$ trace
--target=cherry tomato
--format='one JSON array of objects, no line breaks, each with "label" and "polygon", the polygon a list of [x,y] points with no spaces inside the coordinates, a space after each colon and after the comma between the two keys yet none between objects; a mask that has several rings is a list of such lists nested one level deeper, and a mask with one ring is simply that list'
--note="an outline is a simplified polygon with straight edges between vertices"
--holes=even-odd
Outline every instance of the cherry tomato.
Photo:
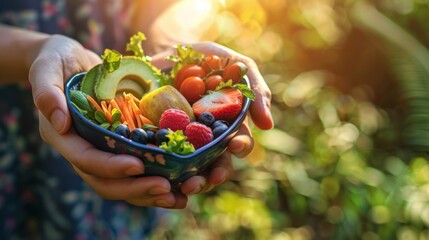
[{"label": "cherry tomato", "polygon": [[212,75],[206,78],[205,81],[205,85],[206,91],[211,90],[215,90],[215,89],[220,83],[224,81],[223,77],[219,75],[215,74],[217,75]]},{"label": "cherry tomato", "polygon": [[235,62],[226,66],[223,72],[223,77],[225,81],[232,80],[233,84],[239,83],[247,72],[247,67],[244,63],[240,62]]},{"label": "cherry tomato", "polygon": [[216,55],[208,55],[202,60],[201,65],[201,66],[207,75],[208,74],[216,70],[222,71],[222,70],[224,66],[224,62],[222,58]]},{"label": "cherry tomato", "polygon": [[203,80],[199,77],[192,76],[187,78],[181,83],[180,90],[179,90],[182,94],[188,101],[191,104],[195,102],[201,98],[201,97],[205,92],[205,84]]},{"label": "cherry tomato", "polygon": [[189,77],[194,76],[199,77],[201,78],[205,76],[205,72],[202,67],[196,64],[190,64],[181,68],[176,74],[174,81],[174,86],[178,89],[180,90],[181,85],[184,80]]}]

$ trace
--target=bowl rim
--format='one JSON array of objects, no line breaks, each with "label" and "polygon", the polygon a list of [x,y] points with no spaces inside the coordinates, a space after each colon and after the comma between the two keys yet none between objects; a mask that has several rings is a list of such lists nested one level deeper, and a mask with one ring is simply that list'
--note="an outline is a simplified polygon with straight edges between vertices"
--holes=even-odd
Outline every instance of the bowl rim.
[{"label": "bowl rim", "polygon": [[[239,114],[233,122],[229,125],[228,129],[216,138],[209,143],[189,154],[183,154],[185,155],[169,152],[157,147],[153,147],[149,145],[138,143],[131,140],[111,131],[101,127],[98,125],[92,122],[87,118],[81,114],[71,102],[70,95],[70,90],[75,90],[77,86],[80,86],[81,81],[87,72],[80,72],[75,74],[70,78],[66,81],[64,90],[66,97],[67,104],[71,113],[77,115],[85,124],[93,127],[99,132],[111,138],[124,140],[128,144],[137,149],[154,152],[154,154],[161,154],[184,160],[188,159],[193,158],[207,151],[213,146],[218,144],[231,134],[237,131],[247,115],[252,100],[243,95],[243,103],[242,108]],[[247,76],[245,75],[242,80],[250,89],[251,87],[250,82]]]}]

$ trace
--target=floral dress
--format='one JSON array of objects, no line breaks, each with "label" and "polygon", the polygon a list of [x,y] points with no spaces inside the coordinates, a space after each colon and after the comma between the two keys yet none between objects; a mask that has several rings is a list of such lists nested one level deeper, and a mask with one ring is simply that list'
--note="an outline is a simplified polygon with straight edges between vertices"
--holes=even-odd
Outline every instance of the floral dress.
[{"label": "floral dress", "polygon": [[[0,239],[140,239],[144,239],[157,222],[159,211],[154,208],[133,207],[122,201],[108,201],[101,198],[74,173],[66,160],[41,140],[38,129],[37,112],[34,107],[29,84],[0,86]],[[0,23],[48,33],[58,33],[67,35],[79,41],[86,47],[100,54],[106,47],[118,49],[123,46],[126,40],[123,28],[119,25],[121,16],[118,0],[0,0]]]}]

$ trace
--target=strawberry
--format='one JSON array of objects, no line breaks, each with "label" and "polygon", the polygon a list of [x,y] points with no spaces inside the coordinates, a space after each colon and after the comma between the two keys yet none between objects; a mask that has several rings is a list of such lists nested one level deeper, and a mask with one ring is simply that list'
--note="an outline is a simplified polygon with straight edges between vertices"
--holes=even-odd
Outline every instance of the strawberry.
[{"label": "strawberry", "polygon": [[180,130],[184,131],[186,127],[190,122],[190,119],[188,115],[183,110],[177,109],[166,109],[162,114],[159,121],[159,128],[162,129],[170,129],[173,131]]},{"label": "strawberry", "polygon": [[239,90],[232,88],[223,88],[218,91],[213,91],[208,94],[204,96],[192,105],[193,110],[196,117],[197,117],[204,112],[208,112],[212,113],[216,120],[225,120],[231,122],[237,117],[241,110],[242,106],[243,95]]},{"label": "strawberry", "polygon": [[213,134],[211,128],[204,125],[204,124],[196,122],[195,122],[188,124],[185,130],[184,135],[187,137],[187,141],[191,143],[194,147],[196,149],[197,149],[207,144],[213,140]]}]

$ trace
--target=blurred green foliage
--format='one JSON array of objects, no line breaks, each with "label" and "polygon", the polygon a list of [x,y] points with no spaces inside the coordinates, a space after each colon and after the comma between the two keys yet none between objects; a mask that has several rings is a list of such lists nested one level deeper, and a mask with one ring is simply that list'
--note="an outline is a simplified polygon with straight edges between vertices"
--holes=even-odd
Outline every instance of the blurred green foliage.
[{"label": "blurred green foliage", "polygon": [[[428,97],[429,81],[428,62],[420,61],[429,44],[429,0],[381,0],[375,1],[335,0],[250,0],[246,1],[226,0],[224,10],[219,13],[216,24],[218,42],[255,59],[272,93],[272,111],[275,123],[274,129],[265,132],[253,127],[255,142],[254,151],[246,159],[233,159],[236,171],[232,180],[207,194],[193,196],[188,207],[182,211],[170,211],[151,239],[262,239],[266,240],[313,239],[429,239],[429,163],[427,154],[429,138],[426,132],[429,127]],[[418,117],[418,124],[411,124],[410,116]],[[418,52],[408,48],[414,44],[420,45]],[[404,38],[405,45],[396,43]]]}]

